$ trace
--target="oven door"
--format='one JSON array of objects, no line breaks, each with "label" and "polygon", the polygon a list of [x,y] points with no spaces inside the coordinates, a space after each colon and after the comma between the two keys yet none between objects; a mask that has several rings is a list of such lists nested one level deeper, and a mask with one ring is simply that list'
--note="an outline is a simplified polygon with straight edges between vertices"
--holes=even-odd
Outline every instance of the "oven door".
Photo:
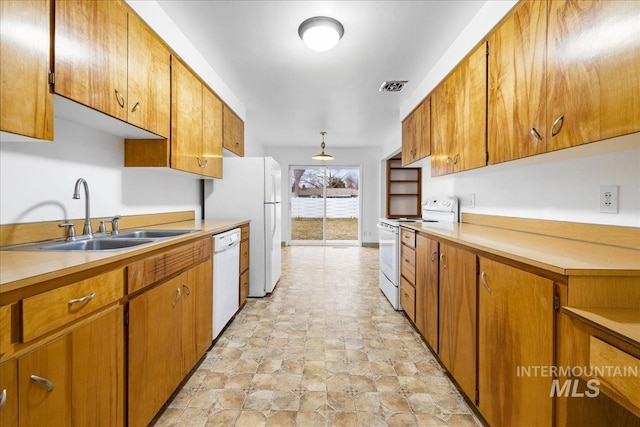
[{"label": "oven door", "polygon": [[378,223],[379,233],[379,266],[380,270],[394,286],[398,287],[398,249],[399,245],[398,238],[398,228],[387,225],[383,223]]}]

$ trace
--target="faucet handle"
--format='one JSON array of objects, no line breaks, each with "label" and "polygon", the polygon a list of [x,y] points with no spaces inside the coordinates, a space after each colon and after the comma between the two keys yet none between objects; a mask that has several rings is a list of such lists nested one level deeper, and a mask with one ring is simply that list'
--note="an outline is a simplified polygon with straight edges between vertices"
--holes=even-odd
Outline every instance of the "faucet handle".
[{"label": "faucet handle", "polygon": [[101,220],[99,226],[98,232],[101,233],[106,233],[106,222],[105,220]]},{"label": "faucet handle", "polygon": [[61,228],[66,227],[67,227],[67,229],[65,241],[72,241],[76,240],[76,238],[75,227],[73,223],[62,223],[57,226]]},{"label": "faucet handle", "polygon": [[112,224],[112,229],[111,234],[117,234],[119,233],[119,229],[118,222],[120,218],[121,220],[121,215],[115,215],[110,221]]}]

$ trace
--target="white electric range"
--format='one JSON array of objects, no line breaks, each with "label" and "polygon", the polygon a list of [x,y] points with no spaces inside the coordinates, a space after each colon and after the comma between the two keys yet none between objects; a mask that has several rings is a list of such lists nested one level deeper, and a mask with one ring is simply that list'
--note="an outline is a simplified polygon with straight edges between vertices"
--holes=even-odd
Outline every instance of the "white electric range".
[{"label": "white electric range", "polygon": [[403,223],[427,223],[435,227],[452,227],[453,223],[459,222],[459,206],[457,197],[447,196],[427,197],[422,204],[422,218],[381,218],[378,223],[379,233],[379,286],[395,310],[401,310],[399,285],[400,281],[400,270],[399,266],[400,252],[400,245],[399,226]]}]

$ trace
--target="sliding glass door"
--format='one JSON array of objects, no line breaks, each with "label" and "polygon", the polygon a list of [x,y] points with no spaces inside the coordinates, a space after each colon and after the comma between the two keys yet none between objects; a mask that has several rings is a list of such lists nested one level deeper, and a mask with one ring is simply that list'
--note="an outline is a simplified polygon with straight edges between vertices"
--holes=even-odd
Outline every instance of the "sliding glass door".
[{"label": "sliding glass door", "polygon": [[360,245],[360,169],[356,167],[343,167],[291,166],[290,171],[290,244],[327,245]]}]

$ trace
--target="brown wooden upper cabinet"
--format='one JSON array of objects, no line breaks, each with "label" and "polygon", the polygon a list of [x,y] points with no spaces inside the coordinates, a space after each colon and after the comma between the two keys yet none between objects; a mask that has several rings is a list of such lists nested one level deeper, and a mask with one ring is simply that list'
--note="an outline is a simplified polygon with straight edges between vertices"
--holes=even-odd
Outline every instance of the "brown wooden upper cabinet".
[{"label": "brown wooden upper cabinet", "polygon": [[402,122],[402,166],[405,166],[430,155],[431,153],[431,135],[430,131],[431,119],[431,101],[429,96]]},{"label": "brown wooden upper cabinet", "polygon": [[223,107],[223,147],[228,150],[242,157],[244,156],[244,122],[225,104]]},{"label": "brown wooden upper cabinet", "polygon": [[487,143],[489,155],[488,164],[494,164],[546,152],[547,137],[545,84],[546,24],[547,3],[543,1],[521,1],[507,17],[496,28],[489,36],[488,41],[489,46],[488,67],[489,82],[488,99],[488,136]]},{"label": "brown wooden upper cabinet", "polygon": [[80,1],[56,1],[55,14],[55,93],[164,137],[169,137],[170,85],[170,54],[163,42],[121,1],[84,0]]},{"label": "brown wooden upper cabinet", "polygon": [[432,143],[431,172],[432,177],[486,166],[486,117],[487,111],[486,44],[482,43],[461,62],[455,68],[438,86],[431,94],[432,126],[431,145]]},{"label": "brown wooden upper cabinet", "polygon": [[170,53],[168,49],[142,20],[133,13],[129,13],[128,20],[128,34],[129,38],[128,53],[128,122],[139,127],[150,131],[160,136],[169,137],[170,133]]},{"label": "brown wooden upper cabinet", "polygon": [[521,1],[488,37],[489,49],[488,69],[489,79],[488,118],[488,163],[493,164],[640,131],[640,73],[640,26],[636,25],[640,17],[640,3],[617,1],[548,1]]},{"label": "brown wooden upper cabinet", "polygon": [[565,1],[549,0],[548,36],[547,40],[548,58],[547,63],[548,81],[547,114],[548,151],[555,150],[640,131],[640,30],[640,1]]},{"label": "brown wooden upper cabinet", "polygon": [[172,108],[171,153],[171,167],[180,170],[216,178],[222,178],[222,103],[210,90],[203,85],[196,75],[189,70],[180,60],[174,57],[172,69]]},{"label": "brown wooden upper cabinet", "polygon": [[[49,85],[51,36],[50,31],[50,23],[52,3],[48,0],[16,1],[2,0],[0,4],[0,91],[0,130],[30,137],[47,140],[53,140],[53,96]],[[29,37],[24,37],[24,28],[29,28]]]}]

